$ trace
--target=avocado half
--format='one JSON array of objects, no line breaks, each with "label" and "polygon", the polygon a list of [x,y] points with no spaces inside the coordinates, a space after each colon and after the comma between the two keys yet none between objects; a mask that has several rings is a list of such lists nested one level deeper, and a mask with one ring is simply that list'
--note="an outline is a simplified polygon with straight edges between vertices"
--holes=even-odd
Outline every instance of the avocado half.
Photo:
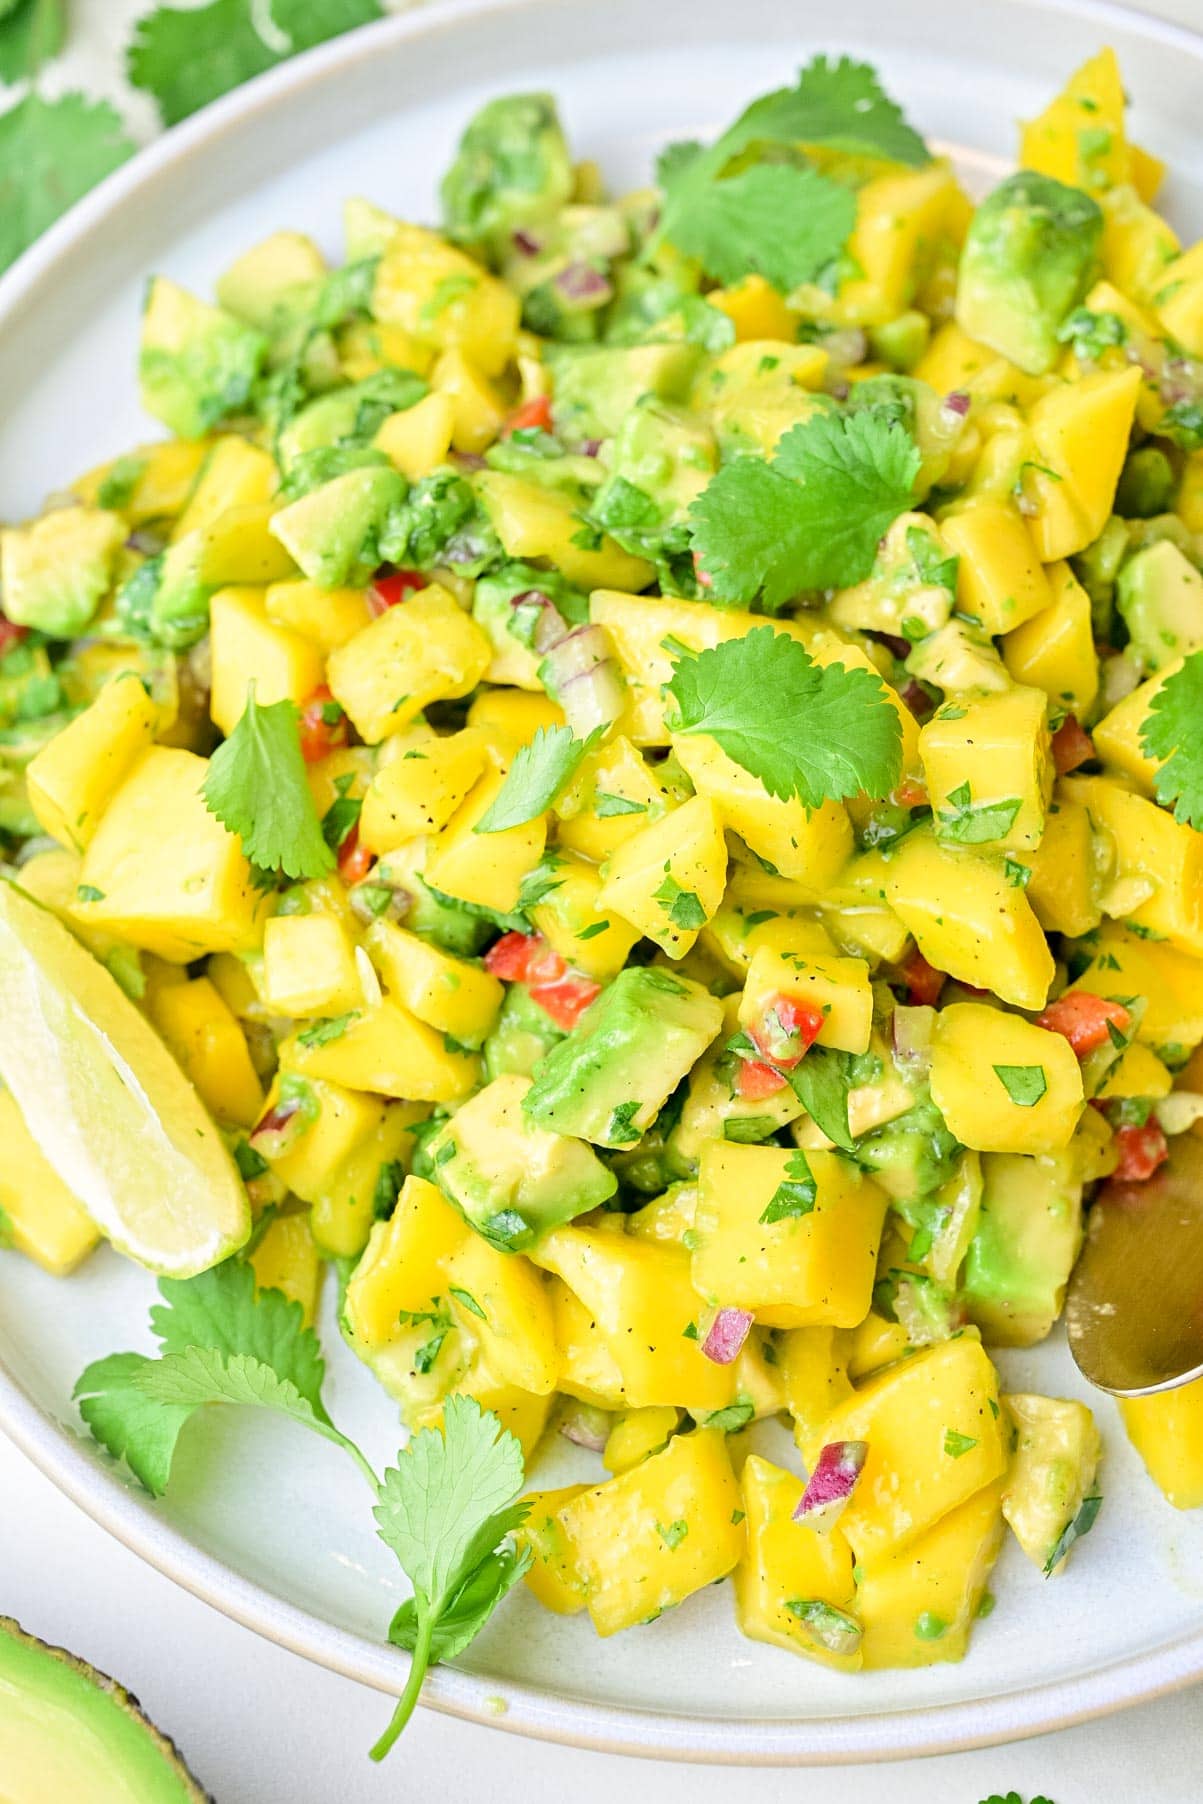
[{"label": "avocado half", "polygon": [[0,1616],[0,1797],[8,1804],[149,1804],[214,1804],[189,1773],[174,1747],[144,1716],[134,1698],[115,1682],[71,1654],[26,1634],[14,1620]]}]

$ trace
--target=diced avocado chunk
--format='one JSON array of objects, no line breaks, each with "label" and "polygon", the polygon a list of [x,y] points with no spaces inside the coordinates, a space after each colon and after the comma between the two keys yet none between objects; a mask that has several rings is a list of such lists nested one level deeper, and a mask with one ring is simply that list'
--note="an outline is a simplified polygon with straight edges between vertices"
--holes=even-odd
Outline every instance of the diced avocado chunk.
[{"label": "diced avocado chunk", "polygon": [[445,231],[456,241],[500,256],[509,248],[515,232],[531,228],[552,217],[570,199],[574,184],[573,166],[552,96],[542,92],[500,97],[487,103],[474,115],[463,133],[456,157],[444,176],[440,190]]},{"label": "diced avocado chunk", "polygon": [[1045,1338],[1059,1315],[1065,1288],[1081,1242],[1081,1183],[1073,1150],[1055,1155],[985,1154],[982,1159],[984,1187],[978,1226],[968,1250],[961,1287],[971,1320],[978,1324],[988,1345],[1030,1346]]},{"label": "diced avocado chunk", "polygon": [[323,588],[334,588],[357,581],[365,581],[384,559],[380,547],[381,535],[391,509],[402,506],[408,485],[394,469],[374,466],[354,469],[318,486],[277,513],[271,521],[271,532],[287,550],[307,578]]},{"label": "diced avocado chunk", "polygon": [[281,468],[288,477],[304,454],[349,443],[365,447],[389,414],[410,408],[428,393],[428,384],[413,372],[388,367],[361,381],[339,388],[308,403],[290,422],[277,439],[276,452]]},{"label": "diced avocado chunk", "polygon": [[[1050,1575],[1059,1568],[1074,1539],[1084,1532],[1081,1513],[1088,1498],[1096,1495],[1095,1477],[1101,1453],[1101,1440],[1090,1409],[1080,1401],[1019,1393],[1002,1396],[1002,1408],[1012,1430],[1011,1460],[1002,1501],[1003,1514],[1028,1558]],[[1088,1528],[1094,1513],[1087,1508]],[[1077,1533],[1066,1534],[1077,1523]]]},{"label": "diced avocado chunk", "polygon": [[542,1007],[534,1001],[525,985],[514,983],[509,986],[496,1026],[485,1042],[483,1050],[487,1076],[492,1079],[511,1072],[528,1078],[548,1051],[565,1037]]},{"label": "diced avocado chunk", "polygon": [[267,350],[264,334],[219,308],[211,307],[163,277],[154,277],[150,283],[143,317],[139,361],[140,390],[143,406],[180,438],[200,438],[226,417],[246,411]]},{"label": "diced avocado chunk", "polygon": [[613,443],[607,480],[592,504],[590,515],[621,546],[635,555],[655,558],[667,552],[684,549],[688,541],[687,508],[707,484],[719,464],[715,437],[704,419],[646,396],[626,416]]},{"label": "diced avocado chunk", "polygon": [[1146,671],[1154,672],[1203,646],[1203,576],[1171,540],[1160,540],[1139,551],[1119,571],[1116,596],[1117,606],[1127,625],[1132,648],[1139,653]]},{"label": "diced avocado chunk", "polygon": [[1023,169],[1008,177],[981,202],[971,222],[960,261],[956,305],[956,321],[970,337],[993,348],[1029,374],[1049,372],[1060,353],[1058,329],[1087,289],[1100,247],[1103,224],[1101,209],[1089,195],[1037,172]]},{"label": "diced avocado chunk", "polygon": [[494,660],[488,674],[491,682],[536,690],[542,686],[538,676],[540,654],[534,649],[537,629],[544,616],[546,599],[569,626],[584,625],[589,619],[587,596],[554,570],[544,570],[522,562],[508,562],[478,580],[473,597],[473,617],[487,635],[494,649]]},{"label": "diced avocado chunk", "polygon": [[929,1195],[950,1180],[960,1147],[926,1089],[911,1108],[857,1142],[856,1159],[898,1203],[912,1202]]},{"label": "diced avocado chunk", "polygon": [[698,983],[657,968],[627,967],[591,1003],[570,1035],[550,1051],[538,1068],[524,1107],[530,1120],[544,1127],[617,1150],[634,1144],[650,1126],[669,1096],[722,1028],[722,1004]]},{"label": "diced avocado chunk", "polygon": [[697,346],[681,341],[622,347],[559,347],[552,355],[554,378],[554,412],[558,435],[568,441],[614,438],[631,408],[644,394],[670,401],[684,400],[702,352]]},{"label": "diced avocado chunk", "polygon": [[6,528],[0,534],[0,604],[9,620],[59,638],[72,638],[87,626],[111,585],[117,556],[127,533],[119,514],[98,508],[73,506],[55,510],[26,526]]},{"label": "diced avocado chunk", "polygon": [[1125,518],[1149,519],[1168,510],[1176,485],[1175,472],[1167,454],[1157,446],[1145,445],[1130,452],[1125,462],[1118,485],[1114,504],[1116,514]]},{"label": "diced avocado chunk", "polygon": [[425,1147],[435,1182],[483,1237],[502,1251],[521,1251],[550,1229],[604,1204],[617,1190],[617,1181],[587,1144],[534,1123],[523,1108],[530,1081],[515,1073],[494,1079],[459,1109]]},{"label": "diced avocado chunk", "polygon": [[219,279],[215,288],[220,307],[253,327],[272,335],[278,332],[294,318],[310,310],[326,271],[325,259],[312,239],[296,231],[277,231],[239,257]]}]

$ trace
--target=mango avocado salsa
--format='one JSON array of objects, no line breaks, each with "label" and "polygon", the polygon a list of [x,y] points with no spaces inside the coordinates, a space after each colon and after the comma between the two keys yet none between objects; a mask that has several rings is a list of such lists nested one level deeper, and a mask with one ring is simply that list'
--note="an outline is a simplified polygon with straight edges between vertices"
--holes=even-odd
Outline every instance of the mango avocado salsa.
[{"label": "mango avocado salsa", "polygon": [[[582,1447],[581,1481],[486,1519],[478,1566],[395,1620],[416,1672],[475,1633],[436,1629],[439,1609],[521,1577],[551,1611],[587,1612],[600,1636],[643,1623],[728,1575],[743,1632],[844,1672],[960,1659],[1006,1530],[1050,1574],[1098,1515],[1100,1435],[1085,1404],[1007,1388],[1007,1350],[1041,1343],[1055,1327],[1097,1182],[1148,1180],[1203,1110],[1203,245],[1185,249],[1153,205],[1163,166],[1128,138],[1116,59],[1103,50],[1022,133],[1018,168],[975,204],[862,64],[818,58],[708,144],[669,145],[647,190],[612,199],[596,166],[574,161],[548,95],[495,99],[470,122],[442,184],[441,230],[351,201],[341,266],[286,229],[237,258],[209,304],[156,275],[141,320],[140,394],[169,435],[123,452],[0,539],[0,1077],[0,1241],[65,1274],[104,1236],[161,1272],[172,1309],[203,1282],[292,1298],[294,1338],[334,1266],[340,1330],[415,1431],[507,1429],[533,1466],[552,1427]],[[1128,1429],[1173,1504],[1203,1505],[1203,1384],[1124,1408]],[[110,1399],[135,1369],[102,1361],[81,1386],[92,1431],[161,1491],[174,1438],[151,1459]],[[346,1446],[321,1409],[319,1354],[280,1391],[225,1373],[210,1395],[277,1406]],[[143,1399],[194,1407],[197,1388],[137,1369]],[[404,1486],[395,1471],[379,1487],[383,1525]]]}]

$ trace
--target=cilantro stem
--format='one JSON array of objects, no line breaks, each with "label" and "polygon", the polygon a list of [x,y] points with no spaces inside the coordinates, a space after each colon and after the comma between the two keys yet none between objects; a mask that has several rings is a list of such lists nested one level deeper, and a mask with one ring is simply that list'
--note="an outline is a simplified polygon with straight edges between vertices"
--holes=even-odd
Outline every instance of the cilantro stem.
[{"label": "cilantro stem", "polygon": [[349,1454],[365,1477],[375,1494],[379,1494],[379,1481],[371,1465],[356,1444],[334,1427],[315,1418],[309,1425],[320,1435]]},{"label": "cilantro stem", "polygon": [[370,1752],[373,1761],[382,1761],[390,1751],[409,1721],[417,1704],[422,1686],[430,1665],[435,1618],[433,1613],[419,1596],[416,1600],[419,1620],[418,1632],[411,1659],[411,1669],[405,1688],[399,1699],[390,1723]]}]

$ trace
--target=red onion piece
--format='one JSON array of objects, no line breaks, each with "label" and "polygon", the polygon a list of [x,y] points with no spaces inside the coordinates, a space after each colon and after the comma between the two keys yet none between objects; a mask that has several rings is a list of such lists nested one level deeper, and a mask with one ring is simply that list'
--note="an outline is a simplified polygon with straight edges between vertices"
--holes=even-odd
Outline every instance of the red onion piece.
[{"label": "red onion piece", "polygon": [[539,241],[526,231],[519,229],[512,232],[512,242],[516,250],[527,256],[537,255],[541,247]]},{"label": "red onion piece", "polygon": [[299,1100],[290,1099],[280,1101],[261,1118],[249,1134],[249,1144],[260,1155],[269,1159],[282,1156],[289,1151],[305,1130],[308,1120]]},{"label": "red onion piece", "polygon": [[572,262],[556,274],[553,285],[562,298],[570,303],[593,306],[602,304],[611,297],[613,290],[606,276],[587,263]]},{"label": "red onion piece", "polygon": [[968,415],[971,407],[971,397],[963,391],[953,390],[944,397],[943,404],[944,410],[957,416],[963,418]]},{"label": "red onion piece", "polygon": [[702,1344],[702,1353],[714,1363],[723,1366],[732,1364],[738,1356],[746,1340],[754,1319],[752,1312],[734,1307],[724,1307],[717,1311]]},{"label": "red onion piece", "polygon": [[166,534],[149,527],[138,527],[131,531],[125,541],[125,547],[148,557],[155,556],[164,549],[167,542]]},{"label": "red onion piece", "polygon": [[596,1407],[573,1401],[566,1408],[559,1424],[559,1431],[562,1436],[574,1444],[595,1452],[601,1452],[604,1448],[609,1435],[611,1420],[607,1413]]},{"label": "red onion piece", "polygon": [[581,443],[578,454],[593,458],[598,457],[603,441],[599,439],[587,439]]},{"label": "red onion piece", "polygon": [[541,611],[535,626],[532,642],[534,650],[541,655],[547,653],[568,634],[568,626],[548,596],[540,590],[532,589],[518,593],[511,599],[510,606],[515,610],[536,607]]},{"label": "red onion piece", "polygon": [[624,682],[617,663],[609,658],[590,669],[579,673],[564,683],[558,695],[567,723],[578,738],[586,738],[598,728],[607,728],[620,718],[625,702]]},{"label": "red onion piece", "polygon": [[547,657],[548,677],[557,689],[582,674],[586,674],[607,660],[610,655],[609,640],[603,628],[590,625],[581,625],[567,632],[550,646]]},{"label": "red onion piece", "polygon": [[867,356],[868,344],[866,333],[860,327],[847,327],[828,333],[821,341],[820,347],[828,354],[830,367],[843,369],[863,362]]},{"label": "red onion piece", "polygon": [[868,1443],[854,1440],[828,1443],[823,1447],[793,1516],[794,1520],[824,1532],[830,1530],[850,1500],[862,1473],[868,1453]]}]

